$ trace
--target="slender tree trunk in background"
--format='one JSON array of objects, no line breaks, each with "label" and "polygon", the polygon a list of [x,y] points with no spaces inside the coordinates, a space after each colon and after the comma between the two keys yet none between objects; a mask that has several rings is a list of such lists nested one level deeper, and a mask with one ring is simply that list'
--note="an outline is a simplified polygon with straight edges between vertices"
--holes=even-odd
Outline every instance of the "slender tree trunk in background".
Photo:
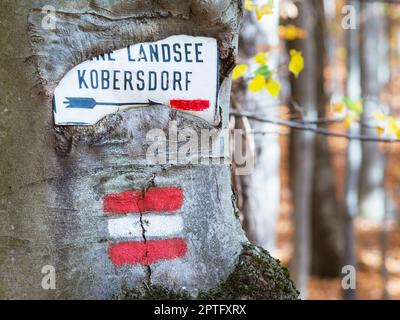
[{"label": "slender tree trunk in background", "polygon": [[341,70],[337,67],[340,65],[340,61],[337,58],[338,54],[338,50],[340,50],[340,37],[338,37],[337,26],[337,1],[326,0],[322,0],[320,4],[324,6],[325,32],[325,38],[326,62],[325,61],[326,66],[329,66],[329,71],[330,79],[326,83],[325,90],[328,96],[333,97],[342,96],[344,90],[344,84],[341,78]]},{"label": "slender tree trunk in background", "polygon": [[[389,225],[392,214],[396,207],[390,196],[390,192],[384,192],[384,211],[380,235],[381,261],[381,273],[383,285],[382,300],[390,300],[390,294],[388,286],[390,275],[387,266],[387,258],[390,247],[389,232]],[[380,19],[379,38],[383,42],[379,47],[380,56],[378,65],[379,69],[379,79],[380,87],[390,91],[389,84],[391,76],[390,55],[390,20],[385,16]],[[385,188],[386,181],[388,181],[389,176],[389,172],[387,169],[391,155],[390,149],[385,147],[383,152],[384,164],[384,171],[383,188]],[[393,110],[390,105],[390,101],[388,102],[382,99],[381,104],[388,103],[388,106],[381,106],[388,110]]]},{"label": "slender tree trunk in background", "polygon": [[[265,250],[249,245],[237,218],[232,193],[230,163],[209,161],[226,157],[221,152],[198,155],[200,163],[188,164],[182,163],[156,164],[145,156],[150,142],[147,134],[149,129],[168,131],[174,122],[180,132],[191,127],[200,137],[200,130],[212,130],[220,138],[222,128],[227,128],[230,91],[230,72],[234,60],[242,11],[242,1],[221,0],[209,1],[182,0],[170,1],[99,0],[95,1],[44,1],[56,9],[56,26],[54,30],[43,29],[42,1],[1,0],[0,17],[3,33],[0,38],[0,113],[0,174],[2,182],[0,186],[0,298],[59,299],[162,298],[295,299],[298,294],[287,274]],[[66,73],[80,63],[96,56],[137,43],[155,41],[183,33],[195,36],[208,36],[218,40],[220,88],[216,124],[212,125],[196,117],[160,105],[127,109],[109,115],[93,126],[56,126],[53,121],[52,98],[56,86]],[[110,233],[104,206],[107,195],[123,192],[139,192],[144,198],[151,188],[172,187],[181,191],[179,215],[182,219],[182,231],[179,235],[178,247],[160,248],[160,253],[152,249],[149,240],[147,217],[140,211],[140,223],[135,224],[141,234],[134,244],[139,248],[147,248],[137,263],[120,265],[110,258],[110,248],[116,242]],[[49,269],[41,269],[47,265],[54,266],[56,281],[54,290],[45,290],[42,286]],[[149,254],[167,254],[154,263],[148,262]],[[177,159],[177,150],[170,148],[164,151],[170,159]],[[128,251],[136,260],[137,251]],[[158,223],[155,228],[166,228]]]},{"label": "slender tree trunk in background", "polygon": [[[387,8],[385,4],[382,4],[381,16],[379,20],[378,39],[380,40],[380,44],[378,47],[379,52],[378,73],[378,80],[381,88],[386,90],[391,78],[391,73],[390,56],[391,58],[390,49],[390,18],[389,18],[385,8]],[[390,105],[382,106],[382,107],[390,110]],[[387,101],[381,99],[380,103],[387,103]]]},{"label": "slender tree trunk in background", "polygon": [[[356,253],[356,242],[354,226],[354,219],[358,214],[358,188],[359,174],[361,162],[361,142],[357,140],[349,140],[347,148],[347,163],[345,179],[345,193],[343,199],[345,234],[345,249],[343,265],[350,265],[357,268]],[[350,29],[346,30],[347,42],[347,96],[353,100],[358,100],[361,96],[360,71],[360,51],[359,46],[360,42],[359,33],[359,24],[355,29]],[[347,300],[352,300],[356,299],[356,289],[343,290],[343,297]],[[349,129],[349,135],[360,135],[360,127],[358,123],[354,123]],[[359,16],[360,9],[358,0],[351,0],[347,3],[355,8]]]},{"label": "slender tree trunk in background", "polygon": [[[343,244],[343,235],[342,220],[338,210],[337,196],[328,137],[318,134],[315,138],[315,164],[313,181],[312,206],[312,274],[324,277],[336,277],[340,272],[342,262]],[[325,91],[325,85],[324,72],[326,52],[325,47],[326,40],[325,35],[326,26],[324,5],[323,1],[317,0],[312,0],[314,16],[317,21],[315,26],[316,62],[316,73],[315,84],[317,88],[317,97],[316,102],[318,118],[326,118],[326,109],[327,101]],[[320,127],[326,128],[326,125],[320,124]],[[307,41],[313,41],[313,39],[307,39]]]},{"label": "slender tree trunk in background", "polygon": [[[379,77],[380,52],[379,48],[382,42],[379,36],[379,32],[381,24],[383,5],[380,3],[361,2],[361,15],[363,20],[361,22],[361,50],[360,54],[361,70],[361,82],[363,102],[364,107],[361,119],[365,123],[370,123],[371,119],[371,113],[379,108],[379,99],[381,88]],[[361,215],[379,222],[383,220],[384,212],[385,194],[383,182],[384,178],[384,162],[382,154],[377,143],[362,142],[362,159],[359,190],[360,211]],[[362,126],[361,131],[362,135],[377,136],[376,129]]]},{"label": "slender tree trunk in background", "polygon": [[[385,200],[385,211],[382,223],[382,226],[379,237],[381,254],[381,266],[382,288],[383,286],[382,295],[382,300],[390,300],[390,293],[388,289],[388,284],[390,276],[387,266],[387,259],[390,242],[389,237],[389,199],[386,195]],[[390,151],[388,150],[384,153],[385,159],[385,164],[387,164],[390,159]],[[387,178],[388,173],[385,169],[385,181]]]},{"label": "slender tree trunk in background", "polygon": [[[274,133],[278,130],[276,125],[254,121],[250,121],[251,129],[257,132],[268,132],[264,134],[255,134],[248,138],[254,139],[255,151],[255,166],[249,175],[241,176],[243,197],[244,228],[250,241],[268,250],[275,250],[277,220],[280,204],[280,154],[279,135]],[[278,50],[279,38],[278,34],[279,16],[278,1],[273,15],[267,17],[261,21],[257,21],[253,13],[247,11],[241,34],[241,40],[243,44],[241,52],[244,59],[248,60],[260,51],[267,51],[270,57],[268,64],[273,71],[278,68],[279,55]],[[279,110],[278,99],[270,96],[266,91],[258,93],[251,93],[247,89],[242,102],[244,110],[249,111],[261,116],[272,117],[277,117]]]},{"label": "slender tree trunk in background", "polygon": [[[308,285],[311,263],[311,205],[313,186],[315,151],[315,134],[295,129],[291,131],[290,152],[290,173],[294,223],[295,227],[294,236],[294,253],[291,265],[291,274],[297,286],[301,293],[301,298],[306,298],[308,294]],[[316,103],[316,85],[315,81],[316,69],[320,67],[315,64],[317,54],[314,39],[315,24],[316,22],[311,1],[306,0],[298,3],[299,13],[298,17],[295,19],[294,24],[308,32],[308,38],[305,42],[301,40],[294,43],[294,48],[302,51],[305,61],[305,69],[300,75],[298,79],[292,79],[292,96],[294,103],[298,105],[299,111],[304,120],[315,120],[317,111]]]}]

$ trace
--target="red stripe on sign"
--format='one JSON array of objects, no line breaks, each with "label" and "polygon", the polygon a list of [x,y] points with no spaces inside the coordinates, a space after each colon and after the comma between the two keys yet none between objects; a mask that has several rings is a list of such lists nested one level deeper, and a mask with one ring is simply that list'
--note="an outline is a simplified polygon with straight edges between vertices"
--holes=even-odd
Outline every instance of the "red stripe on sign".
[{"label": "red stripe on sign", "polygon": [[117,266],[126,265],[132,265],[139,264],[146,266],[161,260],[172,260],[183,257],[187,251],[187,244],[184,239],[174,238],[173,239],[153,240],[149,240],[145,242],[122,242],[110,244],[108,251],[113,264]]},{"label": "red stripe on sign", "polygon": [[170,100],[170,103],[171,107],[176,109],[190,111],[202,111],[207,109],[211,106],[209,100],[205,100],[199,99],[193,100],[173,99],[174,100]]},{"label": "red stripe on sign", "polygon": [[134,190],[130,190],[119,193],[105,195],[103,199],[103,210],[108,213],[115,214],[121,214],[145,212],[153,211],[160,212],[173,212],[181,208],[183,200],[183,192],[180,188],[174,187],[169,187],[167,188],[152,188],[146,191]]}]

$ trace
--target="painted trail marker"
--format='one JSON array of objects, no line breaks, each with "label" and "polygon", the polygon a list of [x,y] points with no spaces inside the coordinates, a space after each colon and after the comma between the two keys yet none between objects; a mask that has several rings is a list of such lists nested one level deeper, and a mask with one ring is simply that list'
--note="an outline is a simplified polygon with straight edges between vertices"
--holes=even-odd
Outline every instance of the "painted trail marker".
[{"label": "painted trail marker", "polygon": [[176,214],[183,204],[183,191],[177,187],[160,187],[156,188],[152,188],[146,191],[134,190],[128,190],[123,192],[108,194],[103,197],[103,209],[108,217],[108,233],[114,242],[110,243],[108,251],[112,263],[117,266],[126,265],[133,265],[140,264],[145,266],[161,260],[172,260],[184,257],[187,251],[187,241],[183,238],[179,237],[183,232],[183,219],[181,214]]},{"label": "painted trail marker", "polygon": [[196,115],[211,123],[214,119],[217,100],[218,78],[218,53],[216,40],[212,38],[180,35],[170,37],[160,41],[151,43],[141,43],[93,58],[78,65],[68,72],[58,85],[54,93],[53,108],[55,124],[60,125],[90,125],[94,124],[107,115],[122,109],[161,104]]}]

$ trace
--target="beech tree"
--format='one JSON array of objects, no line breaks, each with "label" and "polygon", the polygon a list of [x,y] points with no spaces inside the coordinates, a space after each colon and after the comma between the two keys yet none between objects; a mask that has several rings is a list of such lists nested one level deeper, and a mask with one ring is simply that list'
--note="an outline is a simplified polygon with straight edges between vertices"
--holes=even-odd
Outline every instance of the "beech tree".
[{"label": "beech tree", "polygon": [[[250,241],[268,250],[276,249],[276,229],[280,203],[280,154],[279,137],[276,133],[278,125],[251,120],[242,117],[236,119],[236,126],[246,132],[247,151],[253,159],[254,165],[248,173],[237,177],[241,184],[238,191],[241,200],[239,206],[244,216],[244,227]],[[278,30],[279,20],[279,2],[275,0],[272,14],[259,21],[255,13],[247,11],[241,31],[239,49],[241,61],[249,63],[254,67],[258,63],[252,58],[264,54],[268,56],[268,67],[272,70],[277,70],[279,63],[279,34]],[[238,103],[232,105],[239,111],[245,111],[262,116],[277,117],[279,112],[279,100],[265,90],[256,93],[252,92],[241,82],[233,92],[235,98]]]},{"label": "beech tree", "polygon": [[[315,275],[326,277],[336,277],[340,272],[343,260],[343,247],[344,249],[343,237],[342,216],[338,205],[334,173],[332,163],[331,149],[329,144],[328,137],[319,135],[315,137],[315,166],[313,180],[314,187],[312,194],[312,258],[311,272]],[[328,101],[325,87],[326,83],[324,73],[326,63],[325,59],[326,55],[328,40],[326,29],[326,23],[324,3],[319,0],[312,1],[312,3],[315,14],[315,38],[307,41],[314,41],[317,49],[316,65],[317,65],[314,83],[317,89],[316,102],[317,100],[317,119],[327,119],[327,105]],[[319,127],[326,128],[327,124],[318,124]]]},{"label": "beech tree", "polygon": [[[188,1],[147,1],[107,0],[85,1],[46,1],[47,7],[43,10],[43,1],[27,1],[3,0],[0,5],[0,20],[5,33],[0,39],[1,60],[0,65],[0,143],[1,147],[0,168],[2,183],[0,187],[0,212],[2,219],[0,226],[0,298],[98,299],[103,298],[225,298],[296,299],[298,293],[285,270],[263,249],[250,245],[239,224],[232,194],[229,161],[220,153],[195,156],[198,164],[171,161],[167,164],[156,164],[145,157],[149,143],[146,133],[152,129],[168,132],[171,122],[176,124],[177,133],[189,128],[200,134],[201,130],[212,130],[220,143],[223,128],[227,128],[230,90],[230,74],[236,57],[237,41],[243,8],[240,0]],[[161,40],[173,35],[182,34],[215,38],[218,44],[219,78],[218,104],[214,123],[209,123],[197,117],[158,104],[118,111],[105,117],[94,125],[59,126],[54,124],[52,102],[54,91],[67,72],[84,61],[134,44]],[[136,244],[142,254],[134,265],[126,264],[121,257],[110,257],[111,236],[107,229],[107,213],[127,199],[138,210],[143,239]],[[168,201],[158,203],[171,210],[171,193],[184,222],[181,236],[164,256],[154,249],[156,239],[150,238],[151,219],[143,212],[152,197],[167,197]],[[167,135],[168,143],[175,147],[167,151],[168,158],[176,160],[179,146],[184,144]],[[225,161],[216,164],[210,161],[217,158]],[[180,259],[170,259],[177,254]]]},{"label": "beech tree", "polygon": [[[377,108],[377,104],[382,86],[379,80],[379,66],[374,62],[375,58],[380,56],[379,45],[381,37],[379,36],[382,24],[381,20],[382,18],[383,5],[380,3],[361,3],[361,10],[363,17],[360,27],[360,35],[361,39],[360,44],[361,83],[363,102],[363,108],[362,119],[364,123],[370,123],[372,114]],[[372,218],[376,221],[382,221],[385,209],[384,174],[384,158],[379,149],[379,145],[375,143],[362,142],[362,157],[359,186],[360,211],[361,215]],[[362,126],[361,131],[364,135],[371,136],[377,136],[376,130]]]},{"label": "beech tree", "polygon": [[[291,131],[290,150],[290,165],[292,198],[294,210],[295,235],[294,236],[294,255],[292,261],[292,271],[295,282],[301,293],[302,297],[307,297],[308,278],[311,271],[311,218],[312,192],[313,188],[312,179],[315,161],[315,135],[309,132],[295,129]],[[317,108],[316,93],[316,86],[311,84],[315,84],[316,65],[313,63],[316,59],[317,52],[314,40],[313,42],[315,21],[314,19],[309,19],[313,14],[311,1],[302,1],[299,5],[299,15],[295,20],[295,24],[306,31],[311,41],[305,41],[299,40],[294,44],[296,48],[302,51],[305,61],[305,67],[301,77],[301,81],[292,78],[292,96],[294,101],[301,107],[302,119],[306,121],[312,121],[316,119]]]}]

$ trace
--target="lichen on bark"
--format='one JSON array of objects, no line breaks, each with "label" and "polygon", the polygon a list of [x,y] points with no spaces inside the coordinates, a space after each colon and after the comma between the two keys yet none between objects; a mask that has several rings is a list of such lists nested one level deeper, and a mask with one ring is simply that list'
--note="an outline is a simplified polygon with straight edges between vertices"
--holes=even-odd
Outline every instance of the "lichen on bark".
[{"label": "lichen on bark", "polygon": [[298,299],[299,293],[290,279],[288,270],[280,265],[279,260],[275,259],[265,250],[254,245],[246,244],[244,246],[234,270],[225,281],[215,288],[206,292],[201,291],[195,296],[184,290],[176,292],[166,289],[161,286],[155,286],[145,283],[138,289],[131,290],[127,289],[123,290],[120,295],[113,297],[116,299],[157,299],[185,300],[190,299],[219,300],[223,299],[232,300],[291,300]]}]

